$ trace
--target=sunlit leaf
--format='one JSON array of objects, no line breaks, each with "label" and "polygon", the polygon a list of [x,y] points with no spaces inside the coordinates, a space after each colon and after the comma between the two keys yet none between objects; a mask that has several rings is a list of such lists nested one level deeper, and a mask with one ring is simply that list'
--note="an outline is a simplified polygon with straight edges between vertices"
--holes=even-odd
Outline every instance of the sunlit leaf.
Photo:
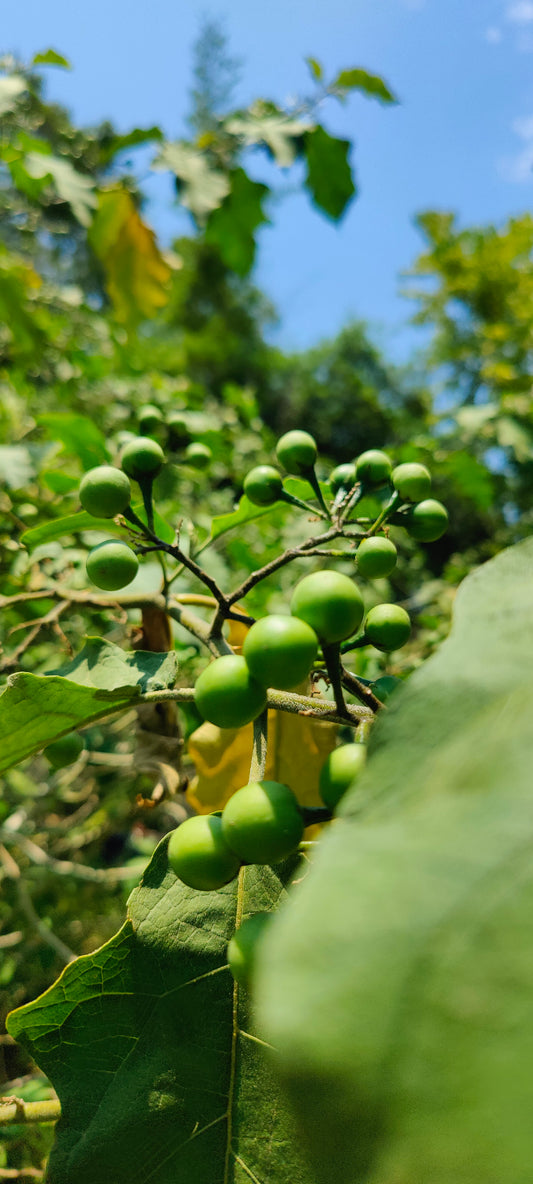
[{"label": "sunlit leaf", "polygon": [[131,196],[126,189],[119,187],[100,192],[98,200],[98,207],[89,235],[90,244],[103,267],[106,278],[106,285],[117,319],[127,324],[134,324],[144,318],[150,318],[167,303],[169,294],[168,286],[171,270],[159,250],[154,233],[142,220]]},{"label": "sunlit leaf", "polygon": [[386,104],[394,103],[398,101],[382,78],[376,75],[372,74],[361,68],[352,68],[341,70],[331,84],[331,89],[346,92],[356,90],[361,92],[367,96],[375,98]]},{"label": "sunlit leaf", "polygon": [[306,57],[305,61],[314,80],[318,82],[323,78],[323,68],[320,62],[315,57]]},{"label": "sunlit leaf", "polygon": [[71,69],[71,64],[68,59],[51,48],[46,51],[37,53],[32,57],[31,65],[53,65],[69,69]]},{"label": "sunlit leaf", "polygon": [[11,75],[0,77],[0,115],[12,110],[16,105],[18,98],[28,89],[27,82],[19,75]]},{"label": "sunlit leaf", "polygon": [[93,211],[97,205],[94,182],[91,178],[83,175],[73,168],[69,161],[43,152],[31,152],[26,155],[24,163],[28,174],[37,179],[49,178],[53,183],[59,197],[70,205],[74,215],[81,224],[86,227],[90,225]]},{"label": "sunlit leaf", "polygon": [[300,150],[301,138],[309,128],[309,122],[291,118],[282,111],[272,110],[272,105],[259,102],[252,105],[246,115],[228,120],[225,126],[230,134],[241,137],[245,145],[264,145],[280,167],[289,167],[294,161]]},{"label": "sunlit leaf", "polygon": [[153,163],[153,168],[160,171],[168,170],[174,173],[178,186],[180,200],[199,221],[203,221],[210,211],[217,209],[230,190],[230,181],[228,176],[219,170],[212,168],[205,153],[184,142],[166,142]]},{"label": "sunlit leaf", "polygon": [[336,220],[341,217],[356,192],[348,157],[351,146],[350,142],[330,136],[322,127],[318,126],[312,131],[307,132],[305,139],[305,152],[307,164],[307,174],[305,182],[316,205],[332,218]]},{"label": "sunlit leaf", "polygon": [[47,429],[51,439],[61,441],[65,451],[70,455],[74,455],[78,457],[84,469],[89,469],[95,466],[109,462],[109,454],[104,435],[92,418],[68,412],[51,412],[38,416],[38,423]]}]

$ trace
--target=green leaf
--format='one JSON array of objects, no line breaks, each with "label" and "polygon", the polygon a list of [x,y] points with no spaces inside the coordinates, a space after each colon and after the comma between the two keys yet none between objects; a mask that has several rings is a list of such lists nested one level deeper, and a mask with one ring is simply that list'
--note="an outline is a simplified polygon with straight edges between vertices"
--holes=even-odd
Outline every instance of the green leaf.
[{"label": "green leaf", "polygon": [[19,75],[11,75],[0,77],[0,115],[12,110],[16,105],[17,101],[22,94],[28,90],[28,86],[26,80]]},{"label": "green leaf", "polygon": [[138,128],[134,128],[128,133],[121,135],[113,135],[103,146],[101,152],[102,159],[106,162],[110,160],[120,152],[133,148],[146,143],[163,140],[163,133],[157,125],[146,129]]},{"label": "green leaf", "polygon": [[291,118],[272,104],[264,103],[259,101],[251,106],[245,116],[230,119],[224,126],[231,135],[241,137],[245,145],[264,145],[280,167],[289,167],[294,161],[300,150],[302,136],[309,130],[309,123]]},{"label": "green leaf", "polygon": [[37,417],[38,424],[48,429],[48,433],[51,439],[61,441],[65,451],[71,455],[78,456],[85,471],[100,464],[109,463],[110,456],[104,435],[91,418],[73,413],[67,412],[51,412]]},{"label": "green leaf", "polygon": [[533,813],[531,807],[533,676],[532,538],[473,572],[459,590],[452,633],[438,653],[415,672],[376,727],[366,772],[348,794],[341,818],[327,836],[309,877],[265,941],[258,1002],[268,1036],[279,1048],[279,1067],[291,1095],[319,1184],[339,1178],[345,1183],[486,1184],[488,1177],[504,1184],[528,1179],[533,1152],[531,1053],[533,1046],[533,951],[530,932],[533,903]]},{"label": "green leaf", "polygon": [[174,684],[176,676],[175,654],[159,654],[140,651],[129,655],[111,643],[91,638],[75,660],[59,672],[40,676],[24,673],[15,674],[9,678],[6,688],[0,696],[0,773],[39,751],[53,740],[127,706],[133,698],[148,690],[163,690]]},{"label": "green leaf", "polygon": [[214,517],[212,521],[211,534],[211,538],[215,539],[229,530],[272,512],[277,507],[279,508],[280,503],[275,503],[274,506],[262,507],[257,506],[250,502],[244,494],[240,499],[238,507],[235,511]]},{"label": "green leaf", "polygon": [[195,892],[178,881],[168,866],[165,838],[156,850],[140,884],[130,897],[127,922],[115,937],[98,950],[68,965],[57,983],[38,999],[10,1014],[9,1032],[28,1047],[59,1093],[63,1113],[47,1172],[48,1184],[90,1184],[105,1178],[116,1184],[217,1184],[258,1181],[274,1184],[312,1184],[301,1160],[295,1135],[246,992],[234,985],[226,963],[226,945],[240,920],[255,912],[278,907],[295,864],[274,868],[245,867],[236,881],[217,892]]},{"label": "green leaf", "polygon": [[99,193],[98,207],[89,235],[89,243],[103,267],[106,278],[106,288],[113,304],[117,319],[129,325],[134,325],[143,319],[149,319],[168,302],[171,269],[158,248],[154,233],[141,219],[130,192],[119,186]]},{"label": "green leaf", "polygon": [[126,528],[115,523],[113,519],[97,519],[83,510],[77,513],[43,523],[24,532],[21,537],[21,542],[30,550],[44,543],[57,540],[69,535],[87,531],[96,531],[122,537],[125,533]]},{"label": "green leaf", "polygon": [[496,421],[496,436],[499,446],[509,448],[514,452],[517,462],[524,463],[531,461],[533,454],[533,439],[530,431],[511,416],[503,415]]},{"label": "green leaf", "polygon": [[482,510],[490,510],[494,503],[494,480],[488,469],[466,450],[460,450],[449,453],[444,462],[443,469],[451,478],[458,491],[474,502],[477,507]]},{"label": "green leaf", "polygon": [[68,59],[51,48],[46,51],[36,53],[31,60],[31,65],[53,65],[65,68],[71,70],[71,64]]},{"label": "green leaf", "polygon": [[79,478],[60,471],[56,469],[52,470],[43,470],[40,475],[41,479],[45,485],[55,493],[60,494],[69,493],[75,490],[79,485]]},{"label": "green leaf", "polygon": [[348,157],[351,142],[330,136],[322,127],[318,126],[312,131],[307,132],[305,139],[305,152],[307,163],[307,174],[305,182],[316,205],[334,220],[338,220],[344,213],[348,204],[356,192]]},{"label": "green leaf", "polygon": [[304,59],[314,80],[318,82],[323,78],[323,68],[320,62],[316,58],[308,56]]},{"label": "green leaf", "polygon": [[226,174],[211,167],[205,153],[184,142],[166,142],[152,164],[155,170],[170,170],[176,177],[181,203],[188,208],[198,221],[203,222],[208,214],[219,206],[230,190],[230,180]]},{"label": "green leaf", "polygon": [[0,483],[14,490],[18,490],[29,484],[34,476],[34,464],[29,449],[23,445],[6,445],[0,447]]},{"label": "green leaf", "polygon": [[369,97],[375,98],[386,104],[399,102],[382,78],[372,74],[361,68],[352,68],[340,71],[330,86],[330,90],[347,92],[356,89]]},{"label": "green leaf", "polygon": [[242,276],[246,275],[251,269],[255,254],[255,242],[254,233],[258,226],[269,221],[262,209],[262,204],[269,192],[268,187],[249,178],[242,168],[231,173],[231,190],[218,209],[212,212],[208,220],[205,233],[206,240],[217,245],[223,260],[231,270]]},{"label": "green leaf", "polygon": [[53,156],[44,152],[29,152],[25,158],[24,163],[26,170],[31,177],[38,179],[49,178],[53,183],[59,197],[69,204],[75,217],[85,228],[90,225],[92,218],[92,212],[97,205],[97,199],[93,180],[74,169],[68,160]]}]

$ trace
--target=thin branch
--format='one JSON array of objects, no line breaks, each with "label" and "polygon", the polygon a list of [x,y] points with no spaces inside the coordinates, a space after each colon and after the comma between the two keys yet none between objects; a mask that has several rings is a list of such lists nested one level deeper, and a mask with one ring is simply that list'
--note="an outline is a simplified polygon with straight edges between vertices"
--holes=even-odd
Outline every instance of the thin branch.
[{"label": "thin branch", "polygon": [[[97,869],[70,861],[57,859],[51,856],[29,838],[6,827],[0,827],[0,841],[9,846],[16,846],[35,865],[45,867],[59,875],[72,877],[80,880],[98,883],[110,883],[131,878],[132,874],[131,868],[123,867],[104,869]],[[16,874],[12,868],[11,876],[16,879]]]},{"label": "thin branch", "polygon": [[384,705],[374,694],[369,687],[365,686],[352,672],[348,671],[345,667],[341,666],[341,679],[344,687],[363,703],[371,709],[374,713],[383,709]]},{"label": "thin branch", "polygon": [[[59,1099],[50,1099],[39,1101],[29,1102],[17,1097],[0,1098],[0,1126],[35,1123],[54,1122],[61,1117],[61,1109]],[[22,1174],[27,1173],[28,1169],[21,1169]]]},{"label": "thin branch", "polygon": [[332,528],[320,535],[314,536],[298,546],[287,550],[264,566],[251,573],[234,592],[227,597],[228,607],[244,598],[251,589],[264,579],[295,559],[305,557],[313,552],[315,548],[330,541],[342,534],[342,530],[333,526]]}]

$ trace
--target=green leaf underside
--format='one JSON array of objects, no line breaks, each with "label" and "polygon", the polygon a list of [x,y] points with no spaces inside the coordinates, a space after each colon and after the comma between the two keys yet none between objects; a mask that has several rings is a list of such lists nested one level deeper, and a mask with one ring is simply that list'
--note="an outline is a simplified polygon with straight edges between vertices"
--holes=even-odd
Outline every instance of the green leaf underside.
[{"label": "green leaf underside", "polygon": [[246,145],[264,145],[280,167],[290,167],[298,155],[300,138],[309,129],[309,123],[292,118],[281,111],[270,109],[270,104],[254,104],[246,116],[231,119],[226,124],[227,131],[231,134],[241,137]]},{"label": "green leaf underside", "polygon": [[[21,540],[30,550],[42,544],[62,538],[68,535],[89,531],[94,531],[124,538],[131,542],[131,532],[129,527],[125,522],[121,524],[112,519],[97,518],[85,511],[80,511],[75,514],[52,520],[39,526],[24,532],[21,536]],[[155,510],[154,515],[154,528],[159,538],[163,541],[172,544],[175,539],[175,529]],[[133,507],[135,513],[146,525],[147,519],[145,508],[141,503]]]},{"label": "green leaf underside", "polygon": [[166,142],[152,164],[155,170],[169,170],[175,174],[179,187],[180,200],[198,220],[202,221],[213,210],[219,206],[230,190],[230,182],[227,176],[219,170],[211,168],[203,152],[183,142]]},{"label": "green leaf underside", "polygon": [[316,205],[334,220],[340,219],[356,191],[348,159],[348,154],[351,146],[349,141],[330,136],[320,125],[305,135],[305,149],[307,164],[307,174],[305,183]]},{"label": "green leaf underside", "polygon": [[12,675],[0,697],[0,773],[39,751],[53,740],[66,733],[83,727],[129,704],[138,695],[147,691],[166,690],[174,684],[177,671],[175,655],[139,651],[129,655],[113,644],[96,638],[89,640],[76,659],[59,672],[43,675],[20,673]]},{"label": "green leaf underside", "polygon": [[533,816],[531,770],[533,763],[533,612],[531,594],[533,539],[501,554],[467,578],[458,594],[453,632],[438,654],[417,671],[376,728],[367,770],[348,795],[343,816],[323,844],[311,876],[266,940],[259,990],[260,1011],[268,1034],[280,1049],[279,1066],[298,1113],[319,1184],[339,1178],[346,1184],[514,1184],[529,1177],[532,1157],[533,959],[531,920],[533,901]]},{"label": "green leaf underside", "polygon": [[226,965],[226,946],[239,917],[278,906],[295,866],[243,869],[238,879],[218,892],[196,892],[182,885],[168,867],[165,838],[156,850],[140,884],[130,898],[128,920],[116,936],[102,948],[69,964],[56,984],[40,998],[10,1014],[9,1032],[26,1045],[54,1085],[61,1100],[62,1116],[48,1166],[47,1184],[90,1184],[105,1178],[116,1184],[304,1184],[313,1184],[297,1153],[298,1144],[270,1068],[268,1054],[251,1013],[246,992],[235,986]]},{"label": "green leaf underside", "polygon": [[398,101],[382,78],[361,68],[352,68],[340,71],[332,84],[332,88],[337,88],[341,90],[358,90],[370,97],[374,97],[385,103],[394,103]]},{"label": "green leaf underside", "polygon": [[[268,513],[281,512],[285,513],[285,507],[283,502],[277,502],[270,506],[260,507],[253,504],[244,494],[240,499],[237,509],[233,512],[215,517],[212,521],[211,537],[215,539],[227,531],[251,521]],[[310,503],[310,514],[312,514],[316,500],[311,487],[307,481],[296,477],[286,477],[283,481],[284,489],[292,495]],[[331,491],[328,482],[319,482],[321,490],[326,500],[330,499]]]}]

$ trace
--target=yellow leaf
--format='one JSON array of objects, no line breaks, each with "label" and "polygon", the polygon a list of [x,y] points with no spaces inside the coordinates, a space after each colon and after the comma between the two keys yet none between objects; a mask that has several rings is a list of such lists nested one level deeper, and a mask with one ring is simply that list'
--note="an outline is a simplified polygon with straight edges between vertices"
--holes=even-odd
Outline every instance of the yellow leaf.
[{"label": "yellow leaf", "polygon": [[[278,711],[268,711],[268,751],[265,777],[288,784],[302,805],[313,806],[322,804],[318,791],[318,779],[320,768],[336,744],[337,725]],[[204,723],[189,737],[188,746],[189,753],[196,767],[197,774],[187,790],[188,801],[199,813],[203,814],[222,809],[234,792],[248,783],[253,741],[253,724],[240,729],[221,729],[210,723]]]},{"label": "yellow leaf", "polygon": [[142,220],[131,196],[125,189],[117,187],[100,192],[98,208],[89,233],[89,241],[105,272],[107,292],[113,304],[117,319],[126,324],[134,324],[142,319],[152,317],[156,311],[167,303],[169,295],[168,286],[171,270],[158,248],[154,233]]}]

